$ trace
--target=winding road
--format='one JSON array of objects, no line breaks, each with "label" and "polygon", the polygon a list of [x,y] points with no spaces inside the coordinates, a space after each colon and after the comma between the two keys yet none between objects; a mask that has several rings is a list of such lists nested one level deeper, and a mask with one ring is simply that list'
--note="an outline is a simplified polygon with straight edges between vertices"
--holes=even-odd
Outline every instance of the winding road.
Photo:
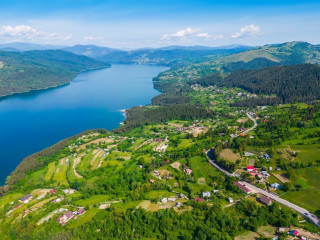
[{"label": "winding road", "polygon": [[[320,219],[316,216],[309,212],[305,209],[298,206],[288,201],[281,198],[277,195],[271,192],[268,192],[258,187],[257,187],[250,183],[243,181],[240,180],[239,183],[243,185],[252,191],[252,193],[259,193],[264,195],[275,201],[288,207],[292,209],[302,215],[310,221],[320,228]],[[211,153],[214,149],[214,148],[209,150],[206,154],[210,164],[211,165],[226,175],[230,177],[234,177],[235,175],[222,168],[218,165],[216,163],[215,164],[213,159],[211,159]],[[258,125],[256,121],[253,117],[253,113],[247,112],[247,117],[251,119],[254,123],[254,126],[249,129],[245,130],[242,134],[246,134],[255,129]],[[238,135],[233,135],[233,138],[240,136]]]}]

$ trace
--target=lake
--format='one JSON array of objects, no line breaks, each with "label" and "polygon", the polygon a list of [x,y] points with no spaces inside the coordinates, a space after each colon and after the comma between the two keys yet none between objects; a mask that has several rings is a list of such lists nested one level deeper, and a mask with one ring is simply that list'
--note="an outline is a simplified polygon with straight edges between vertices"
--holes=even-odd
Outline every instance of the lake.
[{"label": "lake", "polygon": [[142,65],[113,65],[109,68],[91,71],[79,74],[70,84],[61,87],[29,93],[15,95],[0,99],[0,163],[2,167],[0,169],[0,185],[4,184],[6,178],[25,157],[54,144],[60,140],[74,135],[88,129],[104,128],[110,130],[118,127],[124,119],[124,117],[120,110],[129,108],[135,106],[149,104],[152,98],[160,93],[153,88],[152,78],[168,68],[163,67]]}]

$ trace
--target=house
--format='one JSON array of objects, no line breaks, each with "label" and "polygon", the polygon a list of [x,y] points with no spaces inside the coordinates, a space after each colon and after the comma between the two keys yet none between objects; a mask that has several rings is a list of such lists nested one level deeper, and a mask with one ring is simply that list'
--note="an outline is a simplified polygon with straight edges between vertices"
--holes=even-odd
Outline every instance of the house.
[{"label": "house", "polygon": [[196,198],[193,199],[197,202],[205,202],[205,199],[196,197]]},{"label": "house", "polygon": [[31,194],[26,194],[26,195],[20,198],[19,201],[25,203],[27,203],[31,200],[32,196]]},{"label": "house", "polygon": [[268,159],[272,158],[269,156],[271,155],[266,154],[265,155],[264,153],[263,158]]},{"label": "house", "polygon": [[247,129],[243,127],[239,127],[238,130],[239,131],[245,131]]},{"label": "house", "polygon": [[170,160],[168,158],[165,162],[166,164],[170,163]]},{"label": "house", "polygon": [[192,173],[192,170],[190,169],[186,169],[186,173],[189,175],[193,174]]},{"label": "house", "polygon": [[65,189],[62,191],[66,194],[73,194],[74,192],[74,190],[72,189]]},{"label": "house", "polygon": [[167,203],[168,201],[168,199],[166,198],[162,198],[161,201],[163,203]]},{"label": "house", "polygon": [[48,193],[53,194],[55,193],[55,190],[53,189]]},{"label": "house", "polygon": [[277,183],[274,183],[270,185],[272,188],[277,189],[282,189],[282,186],[281,185]]},{"label": "house", "polygon": [[246,168],[248,172],[257,172],[257,168],[256,170],[253,166],[247,166]]},{"label": "house", "polygon": [[176,198],[172,197],[168,198],[168,201],[171,202],[175,202],[176,200]]},{"label": "house", "polygon": [[298,236],[298,231],[296,230],[292,230],[288,232],[288,236],[289,235],[296,237]]},{"label": "house", "polygon": [[290,229],[283,227],[279,227],[278,232],[282,233],[287,231]]},{"label": "house", "polygon": [[21,206],[21,204],[19,204],[15,206],[14,209],[20,208]]},{"label": "house", "polygon": [[259,202],[261,202],[268,206],[272,204],[272,203],[271,199],[267,197],[262,195],[259,200],[261,201]]},{"label": "house", "polygon": [[255,155],[252,153],[244,151],[243,153],[245,157],[246,156],[249,157]]},{"label": "house", "polygon": [[214,194],[218,192],[220,190],[213,190],[213,192]]},{"label": "house", "polygon": [[152,179],[149,180],[150,183],[154,183],[156,181]]},{"label": "house", "polygon": [[69,211],[63,214],[63,215],[58,217],[56,220],[56,221],[62,225],[65,225],[69,220],[73,218],[74,214],[72,211]]},{"label": "house", "polygon": [[59,203],[61,200],[61,198],[58,198],[54,200],[53,199],[52,203]]},{"label": "house", "polygon": [[39,200],[45,197],[46,195],[46,193],[45,193],[41,195],[36,199]]},{"label": "house", "polygon": [[246,187],[238,182],[237,182],[232,183],[237,186],[243,191],[247,194],[250,194],[251,192],[251,190]]},{"label": "house", "polygon": [[172,177],[170,174],[166,174],[162,177],[164,177],[164,179],[171,179]]},{"label": "house", "polygon": [[86,212],[85,208],[80,208],[79,210],[78,208],[77,215],[82,215]]},{"label": "house", "polygon": [[189,200],[187,196],[182,193],[178,194],[178,197],[182,199],[186,199]]},{"label": "house", "polygon": [[182,204],[181,202],[177,202],[174,207],[178,208],[183,205]]},{"label": "house", "polygon": [[269,167],[269,171],[272,171],[272,167]]},{"label": "house", "polygon": [[233,200],[230,196],[228,199],[229,203],[233,203]]},{"label": "house", "polygon": [[210,192],[203,192],[202,195],[203,198],[210,197],[211,196]]}]

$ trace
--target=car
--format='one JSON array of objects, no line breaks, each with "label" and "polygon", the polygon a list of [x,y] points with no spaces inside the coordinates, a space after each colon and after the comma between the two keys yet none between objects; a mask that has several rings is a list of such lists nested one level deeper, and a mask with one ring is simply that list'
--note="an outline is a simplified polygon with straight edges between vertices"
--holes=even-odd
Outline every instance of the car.
[{"label": "car", "polygon": [[308,216],[308,213],[303,213],[307,216]]}]

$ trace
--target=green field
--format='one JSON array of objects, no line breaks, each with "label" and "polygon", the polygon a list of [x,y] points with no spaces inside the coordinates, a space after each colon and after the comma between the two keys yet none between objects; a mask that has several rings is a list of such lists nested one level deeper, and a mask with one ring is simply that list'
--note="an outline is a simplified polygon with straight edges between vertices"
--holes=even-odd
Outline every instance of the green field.
[{"label": "green field", "polygon": [[313,212],[317,210],[320,210],[320,200],[319,202],[320,196],[320,190],[316,190],[312,189],[313,190],[306,190],[294,192],[288,192],[282,195],[281,197],[306,209]]},{"label": "green field", "polygon": [[76,204],[80,206],[82,206],[93,205],[101,202],[108,201],[110,199],[108,195],[96,195],[89,198],[85,199],[83,199],[75,201],[75,205]]},{"label": "green field", "polygon": [[19,193],[13,193],[9,194],[5,196],[0,198],[0,207],[3,208],[4,206],[5,205],[10,203],[11,202],[16,201],[24,195],[25,194]]},{"label": "green field", "polygon": [[81,216],[79,216],[77,220],[72,220],[70,224],[67,225],[67,228],[71,229],[79,226],[83,224],[92,220],[92,219],[96,214],[99,210],[98,208],[91,208],[91,209],[87,211]]},{"label": "green field", "polygon": [[295,170],[298,177],[296,181],[305,188],[300,191],[288,192],[283,195],[283,199],[284,198],[290,201],[311,211],[315,211],[320,209],[320,187],[319,189],[320,183],[320,167],[309,167]]},{"label": "green field", "polygon": [[48,169],[45,175],[44,179],[47,181],[49,181],[54,173],[56,169],[55,164],[55,162],[52,162],[48,164]]},{"label": "green field", "polygon": [[214,168],[210,166],[208,160],[205,158],[198,156],[196,156],[191,158],[190,159],[189,161],[191,165],[191,169],[193,170],[193,175],[195,179],[196,183],[197,182],[199,178],[205,178],[206,182],[207,183],[211,182],[210,177],[220,174]]},{"label": "green field", "polygon": [[64,185],[68,187],[69,185],[69,184],[66,178],[66,174],[69,166],[64,164],[59,164],[56,170],[56,172],[54,176],[54,179],[58,185],[62,186]]},{"label": "green field", "polygon": [[170,192],[163,190],[160,190],[156,191],[151,191],[147,193],[144,195],[146,199],[159,199],[165,197],[169,197],[175,195],[175,193]]},{"label": "green field", "polygon": [[178,145],[178,148],[187,148],[191,146],[192,146],[193,142],[192,144],[192,139],[182,139],[181,143]]},{"label": "green field", "polygon": [[320,160],[320,144],[314,144],[310,145],[291,145],[291,147],[294,151],[298,151],[299,152],[298,157],[301,161],[301,162],[306,163],[314,162],[318,160]]}]

